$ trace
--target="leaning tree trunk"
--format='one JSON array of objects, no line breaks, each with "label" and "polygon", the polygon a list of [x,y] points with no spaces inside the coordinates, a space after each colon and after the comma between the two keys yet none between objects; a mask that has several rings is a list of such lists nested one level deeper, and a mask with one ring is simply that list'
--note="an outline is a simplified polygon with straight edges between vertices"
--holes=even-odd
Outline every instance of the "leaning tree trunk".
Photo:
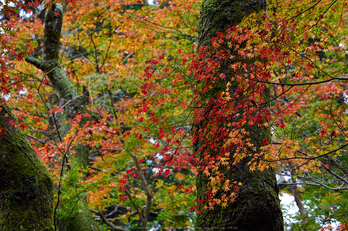
[{"label": "leaning tree trunk", "polygon": [[32,230],[53,231],[53,208],[52,204],[53,188],[53,183],[48,171],[29,143],[25,135],[20,129],[16,128],[17,121],[9,108],[5,106],[0,106],[0,192],[0,230],[4,231],[23,230]]},{"label": "leaning tree trunk", "polygon": [[[88,99],[83,95],[79,95],[71,80],[67,76],[60,64],[59,56],[61,33],[63,18],[63,6],[60,4],[53,4],[47,11],[45,17],[45,22],[43,48],[43,56],[41,60],[39,60],[31,56],[27,57],[26,61],[32,64],[44,72],[48,77],[55,90],[59,102],[59,106],[64,106],[64,111],[60,118],[57,118],[58,121],[54,121],[56,129],[59,134],[57,139],[62,139],[70,128],[69,124],[67,121],[74,118],[78,112],[83,112],[88,104]],[[68,208],[74,211],[65,211],[70,216],[66,217],[59,217],[58,226],[59,230],[76,231],[91,231],[98,230],[98,226],[91,213],[86,202],[85,198],[76,198],[77,202],[75,208]],[[86,168],[89,162],[89,149],[84,146],[80,145],[74,148],[77,153],[69,157],[70,169],[79,169]]]},{"label": "leaning tree trunk", "polygon": [[[233,166],[234,158],[234,149],[229,150],[230,154],[229,166],[219,166],[219,172],[224,174],[224,181],[242,183],[234,197],[234,202],[230,202],[222,206],[218,204],[214,205],[214,209],[209,209],[209,200],[214,200],[214,198],[208,198],[212,188],[210,180],[202,168],[198,173],[197,178],[197,194],[199,205],[199,215],[197,216],[196,225],[197,229],[213,228],[218,229],[235,229],[243,231],[249,231],[253,230],[262,231],[279,231],[283,230],[283,221],[278,194],[278,188],[274,172],[270,169],[263,171],[252,171],[247,167],[253,153],[259,153],[264,140],[270,142],[271,136],[270,128],[265,126],[249,125],[245,123],[242,128],[247,132],[244,138],[249,138],[256,149],[248,148],[248,157],[241,160]],[[200,23],[199,40],[200,47],[206,47],[211,45],[211,39],[217,36],[218,32],[224,32],[229,28],[238,24],[247,16],[254,12],[258,12],[266,8],[266,0],[203,0]],[[211,148],[208,144],[223,146],[224,143],[220,140],[214,143],[211,138],[211,134],[222,127],[227,131],[232,130],[231,121],[225,120],[215,127],[215,131],[209,128],[211,122],[214,118],[209,118],[210,113],[209,110],[216,110],[218,106],[214,105],[214,101],[210,101],[210,105],[202,105],[206,108],[203,114],[205,119],[195,126],[194,130],[196,141],[194,146],[200,160],[200,167],[207,166],[207,154],[211,157],[220,158],[217,156],[221,155],[219,147]],[[231,81],[229,88],[229,92],[235,92],[240,85],[232,80],[234,73],[230,65],[237,61],[232,60],[220,62],[220,67],[215,71],[214,76],[218,76],[222,73],[226,75],[226,79],[213,83],[209,91],[200,94],[200,99],[203,103],[210,99],[217,99],[222,92],[226,90],[226,82]],[[222,45],[225,50],[229,50],[233,54],[238,54],[233,49],[228,47],[227,43]],[[243,109],[241,109],[238,115],[231,115],[236,120],[242,117]],[[270,92],[266,90],[261,96],[267,101]],[[225,191],[221,187],[215,195],[217,197]],[[199,83],[198,92],[201,91],[205,84]],[[215,198],[219,199],[223,202],[223,198]],[[240,58],[238,61],[244,62]],[[212,172],[210,176],[214,176]]]}]

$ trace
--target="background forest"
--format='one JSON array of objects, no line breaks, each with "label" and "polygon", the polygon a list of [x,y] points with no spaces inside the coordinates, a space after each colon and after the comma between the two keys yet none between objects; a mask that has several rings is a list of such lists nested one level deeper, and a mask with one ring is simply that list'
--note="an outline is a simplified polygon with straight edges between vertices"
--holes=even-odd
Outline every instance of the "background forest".
[{"label": "background forest", "polygon": [[[291,196],[296,204],[296,213],[288,214],[287,208],[283,206],[284,223],[273,230],[298,230],[346,230],[348,213],[348,123],[348,68],[347,63],[348,15],[347,2],[343,0],[252,0],[248,1],[220,0],[156,0],[151,2],[134,0],[70,0],[64,1],[2,0],[1,5],[1,54],[0,167],[3,176],[0,180],[0,230],[198,230],[217,216],[215,227],[237,227],[220,219],[216,213],[232,214],[230,204],[241,203],[244,194],[253,197],[245,200],[259,200],[259,194],[266,192],[278,199],[278,190]],[[262,192],[249,184],[254,178],[263,180]],[[279,201],[275,198],[273,214],[280,214]]]}]

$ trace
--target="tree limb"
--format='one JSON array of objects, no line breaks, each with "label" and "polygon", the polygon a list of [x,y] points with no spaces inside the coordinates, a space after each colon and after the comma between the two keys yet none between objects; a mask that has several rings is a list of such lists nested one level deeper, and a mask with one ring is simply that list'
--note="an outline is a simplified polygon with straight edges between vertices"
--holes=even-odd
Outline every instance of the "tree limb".
[{"label": "tree limb", "polygon": [[43,71],[44,71],[44,66],[42,61],[35,58],[31,56],[29,56],[25,58],[25,61],[33,65],[39,69]]},{"label": "tree limb", "polygon": [[137,169],[138,174],[146,193],[147,200],[144,213],[145,222],[143,224],[143,230],[147,230],[146,225],[147,227],[147,222],[150,212],[152,201],[153,196],[150,189],[148,184],[138,160],[137,156],[132,152],[130,152],[130,154],[133,159],[135,165]]},{"label": "tree limb", "polygon": [[116,226],[114,225],[106,219],[102,212],[91,208],[89,208],[89,210],[99,216],[100,216],[101,220],[106,224],[113,229],[117,231],[128,231],[124,229]]}]

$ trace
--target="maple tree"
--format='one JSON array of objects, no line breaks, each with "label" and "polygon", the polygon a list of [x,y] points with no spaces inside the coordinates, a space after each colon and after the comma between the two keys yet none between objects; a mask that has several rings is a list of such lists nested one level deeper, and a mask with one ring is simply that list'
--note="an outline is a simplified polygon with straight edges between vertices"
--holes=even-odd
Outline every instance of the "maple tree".
[{"label": "maple tree", "polygon": [[[345,43],[345,13],[346,3],[339,1],[305,2],[298,4],[291,2],[284,9],[296,6],[298,10],[294,12],[287,10],[274,11],[272,22],[279,21],[279,30],[275,30],[273,36],[267,44],[270,48],[264,50],[262,55],[270,52],[271,58],[270,66],[263,69],[269,71],[272,79],[262,81],[273,86],[274,100],[270,111],[274,115],[274,142],[266,147],[269,157],[265,158],[269,163],[276,161],[281,171],[280,175],[287,175],[291,177],[291,182],[284,183],[291,186],[301,215],[299,227],[312,229],[330,227],[330,215],[335,213],[335,203],[328,203],[324,210],[317,205],[319,213],[308,210],[302,204],[313,206],[317,191],[330,195],[334,193],[316,188],[313,193],[305,194],[306,201],[302,203],[299,190],[313,192],[310,185],[314,185],[335,191],[344,190],[346,169],[343,161],[346,157],[345,150],[344,126],[339,125],[345,120],[345,103],[341,102],[345,89],[345,69],[340,66],[344,64],[345,48],[341,46]],[[345,218],[338,215],[341,224],[338,229],[345,229]],[[276,61],[271,57],[279,56]],[[304,188],[298,188],[298,184],[304,186]],[[337,202],[344,204],[344,199]],[[313,197],[313,201],[309,201],[309,197]],[[261,39],[267,40],[267,35]],[[319,218],[321,213],[325,218]],[[274,27],[269,23],[270,28]]]},{"label": "maple tree", "polygon": [[[85,196],[92,207],[91,211],[103,218],[103,213],[95,209],[102,209],[114,201],[118,204],[126,203],[132,207],[144,230],[147,229],[147,221],[152,202],[152,193],[147,185],[151,178],[146,179],[140,164],[144,161],[139,159],[135,153],[141,151],[142,159],[154,152],[160,141],[155,146],[136,132],[131,135],[129,130],[150,129],[149,125],[159,118],[146,118],[142,125],[142,119],[134,112],[143,98],[139,93],[144,94],[145,90],[139,91],[138,84],[143,82],[142,78],[125,81],[127,77],[116,79],[112,77],[126,71],[135,73],[144,71],[145,67],[140,65],[136,58],[137,69],[129,62],[125,62],[132,54],[125,58],[122,45],[116,47],[110,43],[109,47],[117,50],[116,52],[107,50],[103,58],[103,49],[97,48],[95,44],[104,40],[108,35],[110,40],[123,40],[125,49],[131,47],[141,62],[147,63],[148,57],[141,58],[144,51],[130,45],[133,39],[137,42],[141,42],[134,36],[125,37],[119,23],[114,26],[111,21],[101,25],[101,32],[105,29],[108,33],[100,33],[85,27],[79,30],[81,34],[67,33],[66,42],[62,41],[62,45],[66,47],[67,52],[74,52],[75,44],[70,44],[70,39],[85,33],[91,33],[89,43],[80,45],[82,49],[94,49],[96,56],[90,56],[96,59],[96,66],[92,63],[91,70],[82,58],[62,54],[63,60],[58,58],[62,12],[62,5],[46,5],[47,9],[44,28],[40,25],[40,21],[25,21],[20,24],[19,35],[28,33],[37,38],[32,47],[41,46],[25,59],[39,69],[32,69],[20,60],[13,62],[14,74],[19,74],[24,81],[29,81],[34,77],[34,84],[26,85],[27,95],[37,94],[43,101],[37,101],[30,97],[20,97],[21,105],[11,97],[10,103],[15,108],[21,120],[28,119],[22,127],[32,142],[33,146],[50,169],[58,190],[54,208],[55,228],[60,229],[88,230],[91,226],[90,222],[85,222],[90,216],[84,202]],[[154,181],[155,192],[159,189],[167,190],[171,201],[155,196],[157,210],[168,210],[167,214],[160,213],[167,224],[166,216],[175,218],[167,225],[187,225],[187,218],[175,221],[185,207],[189,210],[187,198],[193,196],[187,193],[178,195],[178,191],[194,192],[192,186],[185,185],[185,174],[177,173],[180,183],[167,187],[164,179]],[[79,75],[77,87],[87,86],[91,104],[91,108],[86,108],[86,102],[67,78],[66,74]],[[97,160],[86,178],[87,169],[86,150],[103,156]],[[77,68],[81,73],[60,68],[65,58],[72,64],[85,65],[83,69]],[[67,10],[67,15],[85,17],[85,9],[76,3],[72,9]],[[100,5],[90,14],[108,13],[113,14],[115,9],[105,10],[107,6],[90,2],[95,6]],[[121,106],[127,108],[127,114],[120,115],[114,101],[123,100]],[[133,185],[143,185],[144,191],[139,190],[139,186],[133,188],[128,186],[130,178],[137,178],[140,174],[140,181],[134,180]],[[183,201],[181,208],[170,207],[166,204],[177,204],[173,200]],[[134,12],[126,12],[132,16],[122,15],[134,24]],[[142,211],[143,196],[145,190],[147,199],[145,212]],[[89,111],[93,119],[86,122],[86,115],[78,113]],[[147,136],[154,138],[164,136],[156,131]],[[94,99],[93,96],[101,90],[108,93]],[[95,85],[90,84],[91,79],[106,80]],[[121,14],[125,14],[123,5],[116,9]],[[97,54],[105,61],[99,67]],[[38,79],[34,75],[42,75],[43,71],[48,76]],[[112,64],[119,61],[119,67],[110,69]],[[139,15],[138,24],[142,24],[143,15]],[[128,214],[123,218],[127,220],[131,215],[127,205]],[[135,164],[135,170],[128,164],[133,160]],[[160,16],[169,10],[156,11]],[[173,170],[164,169],[167,177]],[[125,101],[123,94],[133,95]],[[115,195],[108,200],[104,200],[108,194]],[[155,44],[155,47],[167,46],[164,40],[162,45]],[[104,84],[115,86],[105,90]],[[88,58],[87,52],[78,55]],[[82,11],[78,14],[74,11],[74,7]],[[141,13],[149,17],[149,10]],[[40,28],[44,29],[44,35],[40,34]],[[170,27],[165,30],[173,34]],[[101,20],[112,18],[107,15]],[[103,219],[109,225],[115,228],[111,223]],[[116,174],[111,172],[121,168]],[[162,128],[161,133],[169,131]],[[190,35],[181,35],[190,39]],[[109,73],[111,77],[107,77],[104,73]],[[46,112],[47,118],[40,112]],[[34,25],[39,30],[32,30]],[[110,28],[117,31],[110,33]],[[51,38],[49,33],[56,33]],[[82,184],[88,189],[80,188]],[[155,28],[161,26],[154,23]],[[151,27],[144,32],[149,33]],[[187,3],[183,8],[188,9]],[[88,19],[81,22],[88,23]],[[92,20],[91,24],[98,24]],[[86,72],[93,73],[86,76]],[[87,78],[80,78],[81,74]],[[114,5],[108,2],[104,4]],[[43,48],[43,54],[39,51]],[[155,48],[159,51],[163,48]],[[52,92],[52,86],[56,93]],[[26,39],[27,35],[21,38]]]},{"label": "maple tree", "polygon": [[[1,104],[0,111],[1,147],[2,159],[0,167],[2,174],[0,193],[0,211],[1,215],[0,222],[0,227],[2,230],[25,229],[30,229],[51,230],[53,222],[53,210],[52,206],[53,188],[52,180],[47,170],[21,130],[23,124],[19,123],[8,106],[5,99],[5,95],[10,93],[11,88],[21,89],[22,87],[17,78],[11,82],[7,74],[8,68],[8,55],[15,57],[20,60],[27,53],[22,50],[18,50],[16,44],[16,38],[12,30],[16,20],[10,20],[1,23],[1,28],[4,32],[1,36],[1,46],[2,52],[1,61]],[[7,16],[18,13],[18,8],[3,5],[1,10],[2,14]],[[21,2],[16,2],[19,7],[23,6]],[[41,222],[32,222],[33,220]]]},{"label": "maple tree", "polygon": [[[1,139],[6,140],[2,153],[12,152],[1,165],[1,171],[6,173],[6,182],[20,182],[1,188],[1,205],[1,214],[18,214],[19,204],[40,202],[26,207],[31,215],[30,209],[44,208],[40,214],[47,223],[39,223],[48,230],[64,230],[131,229],[139,226],[145,231],[152,225],[160,225],[162,229],[190,227],[194,218],[198,227],[244,227],[252,222],[231,223],[230,217],[242,215],[250,221],[259,217],[255,207],[264,202],[271,203],[267,207],[274,218],[268,228],[281,229],[282,223],[273,168],[281,175],[290,175],[291,181],[284,179],[281,185],[289,185],[302,214],[293,228],[326,229],[334,218],[340,222],[340,230],[346,227],[346,151],[345,85],[346,3],[342,1],[270,1],[265,12],[266,1],[204,1],[200,23],[200,36],[197,37],[200,1],[159,1],[154,5],[136,1],[72,1],[64,3],[31,1],[4,4],[1,10],[4,16],[2,25],[1,88],[3,96],[11,94],[7,101],[2,98]],[[24,152],[38,169],[26,169],[14,156],[22,157]],[[30,225],[25,221],[42,219],[29,216],[20,223],[9,222],[1,217],[1,229],[9,229],[5,225]],[[54,200],[50,200],[52,187],[50,179],[35,151],[47,167],[54,183]],[[250,210],[234,210],[249,203]],[[7,205],[9,200],[14,200],[13,213]],[[197,197],[195,201],[194,180],[197,180]],[[19,144],[23,152],[12,148]],[[301,199],[301,191],[309,193]],[[33,147],[29,146],[24,136],[28,138]],[[92,212],[100,222],[96,224]],[[227,220],[219,220],[225,213]],[[14,119],[10,107],[18,119]]]},{"label": "maple tree", "polygon": [[[343,64],[345,53],[345,14],[346,3],[336,1],[330,2],[303,2],[299,3],[288,1],[284,6],[278,2],[270,3],[269,7],[273,10],[261,17],[249,17],[245,22],[245,27],[231,29],[227,34],[221,34],[211,40],[214,47],[220,48],[227,41],[232,48],[237,41],[238,54],[226,52],[214,57],[218,60],[224,60],[228,57],[249,58],[249,61],[259,57],[261,62],[247,63],[241,62],[235,63],[231,66],[240,79],[235,78],[242,83],[243,88],[236,91],[228,92],[230,88],[227,82],[227,89],[220,98],[224,107],[230,102],[239,101],[239,107],[246,107],[245,111],[250,115],[254,110],[259,114],[258,106],[263,106],[258,95],[246,95],[268,86],[273,90],[270,111],[263,111],[260,116],[249,117],[249,124],[255,123],[268,125],[267,114],[274,115],[273,127],[274,135],[272,145],[266,139],[260,155],[253,154],[253,159],[250,163],[250,169],[263,169],[269,167],[264,161],[268,162],[272,166],[276,166],[285,172],[289,172],[293,182],[287,184],[294,188],[293,192],[298,206],[302,215],[302,220],[299,227],[326,228],[322,224],[317,224],[314,217],[306,219],[308,211],[303,207],[297,186],[300,184],[321,186],[333,191],[346,190],[345,181],[346,168],[341,161],[345,159],[345,154],[340,151],[346,147],[337,129],[344,135],[344,128],[341,124],[343,119],[340,115],[344,114],[345,106],[341,99],[345,89],[345,69],[337,67]],[[325,218],[323,223],[330,224],[330,215],[339,212],[333,202],[322,211]],[[345,228],[345,218],[339,217],[341,223],[340,230]],[[250,104],[242,99],[240,94],[249,96]],[[329,175],[318,179],[317,173],[325,173]],[[324,109],[327,113],[315,114]],[[338,9],[342,9],[341,14],[337,13]],[[329,95],[323,97],[323,91]],[[232,137],[238,137],[235,132]],[[297,11],[292,10],[296,6]],[[223,74],[222,79],[227,78]]]},{"label": "maple tree", "polygon": [[[238,50],[245,48],[243,42],[230,43],[218,41],[223,39],[226,30],[239,24],[248,14],[265,10],[266,6],[266,1],[210,1],[203,1],[200,25],[200,50],[211,53],[213,59],[206,65],[200,65],[203,69],[196,69],[200,81],[197,94],[201,110],[196,110],[195,115],[200,120],[194,128],[195,149],[198,153],[200,161],[200,168],[197,177],[197,190],[198,198],[201,202],[197,223],[197,227],[232,227],[244,230],[283,230],[283,222],[278,195],[278,188],[273,170],[269,169],[262,171],[254,170],[247,165],[259,154],[264,143],[269,143],[271,139],[270,127],[265,123],[271,118],[267,118],[267,107],[270,96],[269,89],[263,86],[250,87],[244,79],[238,79],[238,74],[242,78],[244,74],[230,67],[236,63],[246,67],[259,60],[240,56]],[[204,54],[196,61],[205,63],[210,54]],[[218,40],[215,46],[214,39]],[[250,102],[255,102],[253,106]]]}]

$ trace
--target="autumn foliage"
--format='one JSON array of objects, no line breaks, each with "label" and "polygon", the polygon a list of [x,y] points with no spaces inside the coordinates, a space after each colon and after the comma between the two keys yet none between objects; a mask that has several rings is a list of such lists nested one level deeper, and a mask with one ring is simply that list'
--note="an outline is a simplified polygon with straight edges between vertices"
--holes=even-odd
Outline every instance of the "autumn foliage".
[{"label": "autumn foliage", "polygon": [[[312,210],[312,216],[301,216],[293,227],[306,227],[310,230],[328,229],[333,218],[338,224],[338,230],[344,230],[347,225],[346,217],[348,180],[347,151],[347,65],[346,57],[348,8],[346,1],[287,1],[283,0],[268,2],[268,11],[250,15],[241,24],[216,35],[209,47],[197,44],[200,1],[156,1],[154,5],[136,1],[103,1],[85,0],[62,2],[65,6],[60,55],[61,66],[79,93],[88,96],[87,110],[65,123],[58,122],[65,109],[55,94],[53,86],[43,72],[24,61],[29,54],[41,58],[44,26],[38,16],[44,8],[49,8],[57,1],[12,1],[13,5],[5,4],[1,10],[3,16],[1,41],[2,53],[0,57],[2,103],[10,106],[19,120],[18,127],[24,131],[35,150],[49,170],[60,193],[56,192],[54,205],[56,213],[64,216],[69,209],[73,209],[79,197],[84,196],[93,211],[103,211],[110,205],[124,206],[128,210],[118,216],[117,225],[128,227],[141,226],[143,212],[152,218],[147,221],[150,226],[160,224],[163,229],[191,227],[193,218],[202,212],[197,206],[207,201],[206,210],[232,203],[241,183],[224,177],[220,167],[233,168],[240,160],[247,159],[249,168],[253,171],[274,168],[280,176],[286,175],[299,181],[292,181],[298,189],[311,195],[303,198]],[[201,170],[210,180],[206,199],[196,201],[195,176]],[[273,137],[261,140],[260,149],[250,140],[248,127],[270,127]],[[71,166],[70,157],[78,152],[77,146],[88,147],[89,161],[86,168],[76,169]],[[203,157],[201,163],[193,147],[196,142],[202,142]],[[223,74],[215,74],[225,63],[230,68]],[[64,126],[69,128],[64,136],[60,136],[59,131]],[[220,85],[221,92],[211,92],[215,85]],[[100,227],[108,231],[108,226],[100,222]],[[204,123],[204,130],[197,130]],[[62,158],[69,160],[62,165]],[[279,181],[285,186],[288,182]]]}]

